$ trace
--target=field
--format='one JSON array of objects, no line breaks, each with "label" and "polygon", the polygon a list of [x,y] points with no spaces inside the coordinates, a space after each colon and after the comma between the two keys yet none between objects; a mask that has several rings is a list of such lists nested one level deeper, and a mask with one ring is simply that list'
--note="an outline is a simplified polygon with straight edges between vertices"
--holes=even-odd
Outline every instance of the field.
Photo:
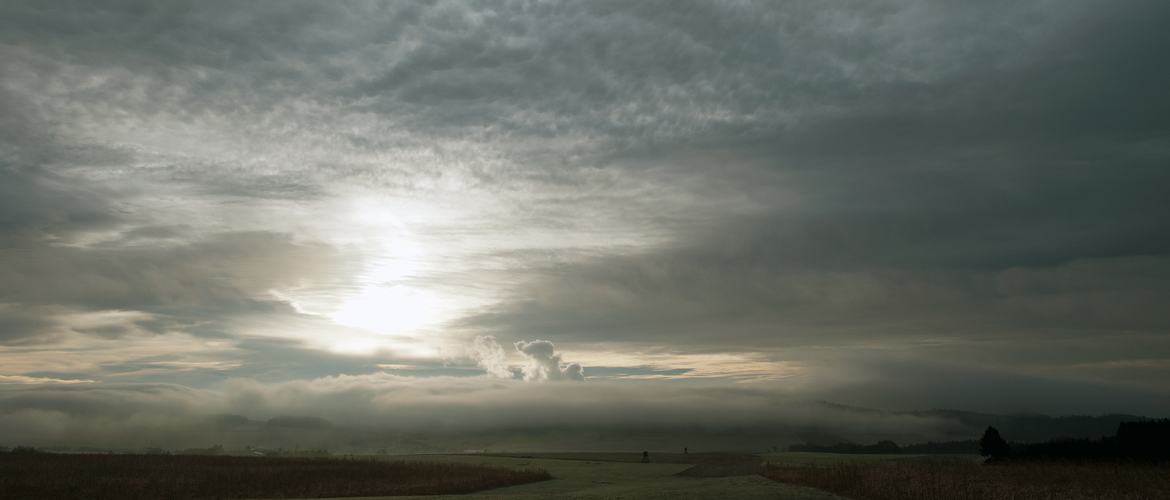
[{"label": "field", "polygon": [[943,460],[947,461],[958,460],[976,462],[980,460],[979,455],[929,455],[907,454],[849,454],[806,452],[783,452],[779,453],[764,453],[759,455],[765,463],[777,465],[800,466],[824,466],[842,463],[880,463],[889,465],[901,463],[912,463]]},{"label": "field", "polygon": [[512,469],[465,464],[418,461],[377,461],[366,459],[306,458],[273,458],[217,456],[116,455],[61,454],[0,454],[0,498],[16,500],[29,499],[114,499],[173,500],[225,498],[298,498],[456,494],[550,479],[548,472],[533,467]]},{"label": "field", "polygon": [[968,460],[945,461],[846,461],[816,466],[801,466],[769,464],[763,476],[781,482],[818,488],[857,500],[1045,500],[1054,499],[1077,500],[1150,500],[1170,498],[1170,466],[1162,465],[1050,462],[1028,462],[987,466]]},{"label": "field", "polygon": [[323,459],[134,455],[61,455],[41,454],[0,457],[0,498],[125,498],[129,499],[379,497],[450,500],[472,496],[503,500],[527,500],[553,498],[681,500],[711,498],[818,500],[1069,499],[1170,499],[1170,466],[1128,464],[1119,466],[1040,463],[982,467],[974,456],[854,455],[815,453],[650,453],[650,463],[642,463],[642,453],[520,453],[512,454],[410,455]]}]

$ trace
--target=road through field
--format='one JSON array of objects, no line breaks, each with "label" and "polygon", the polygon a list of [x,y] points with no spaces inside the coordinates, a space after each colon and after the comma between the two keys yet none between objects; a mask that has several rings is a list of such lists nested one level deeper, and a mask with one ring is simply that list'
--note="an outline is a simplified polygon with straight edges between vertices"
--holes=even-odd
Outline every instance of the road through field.
[{"label": "road through field", "polygon": [[[625,461],[624,457],[596,456],[600,459],[617,459],[622,461],[588,460],[584,453],[568,459],[539,456],[495,456],[468,454],[464,455],[423,455],[378,457],[389,460],[419,460],[520,468],[539,468],[548,470],[556,479],[541,482],[489,490],[467,495],[400,497],[384,497],[388,499],[450,500],[472,496],[490,500],[569,499],[581,500],[598,499],[646,499],[679,500],[721,498],[749,499],[840,500],[840,497],[819,490],[777,483],[755,474],[746,473],[734,463],[738,457],[728,455],[734,467],[721,469],[712,458],[693,453],[690,459],[657,454],[651,457],[652,463]],[[721,477],[699,477],[678,474],[693,468],[700,470],[705,463],[707,472],[700,475],[715,475]],[[691,463],[655,463],[659,461],[687,461]]]}]

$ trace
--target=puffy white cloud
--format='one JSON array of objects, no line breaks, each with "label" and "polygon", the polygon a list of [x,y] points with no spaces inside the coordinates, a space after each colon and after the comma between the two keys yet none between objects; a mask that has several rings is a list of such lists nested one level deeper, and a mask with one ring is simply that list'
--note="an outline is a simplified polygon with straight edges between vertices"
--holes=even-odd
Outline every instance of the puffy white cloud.
[{"label": "puffy white cloud", "polygon": [[561,353],[556,353],[552,342],[538,339],[531,342],[519,341],[515,343],[515,348],[532,362],[523,368],[524,381],[559,381],[564,380],[585,381],[582,366],[577,362],[563,363]]}]

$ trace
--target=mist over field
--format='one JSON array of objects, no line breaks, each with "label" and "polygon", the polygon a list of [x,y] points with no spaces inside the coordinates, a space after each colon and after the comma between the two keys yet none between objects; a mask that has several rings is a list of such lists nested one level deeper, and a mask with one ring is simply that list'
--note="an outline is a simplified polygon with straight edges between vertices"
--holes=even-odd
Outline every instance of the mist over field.
[{"label": "mist over field", "polygon": [[700,447],[756,451],[797,441],[796,432],[827,432],[861,442],[967,439],[984,419],[928,410],[945,409],[999,415],[1170,416],[1170,65],[1170,4],[1156,1],[1038,0],[960,4],[920,0],[856,2],[679,1],[159,2],[49,1],[5,1],[0,7],[0,446],[145,447],[270,446],[406,452],[489,448],[593,449]]},{"label": "mist over field", "polygon": [[257,448],[318,449],[355,453],[409,453],[477,450],[680,451],[684,446],[696,451],[767,451],[824,437],[865,442],[896,438],[903,444],[978,438],[988,423],[999,425],[1020,440],[1114,433],[1118,421],[1137,418],[1132,415],[1056,420],[1036,415],[1002,416],[962,412],[886,412],[779,395],[777,391],[754,387],[681,387],[658,383],[616,385],[603,383],[567,385],[474,377],[406,377],[380,374],[364,376],[344,376],[266,385],[240,379],[212,391],[162,384],[112,384],[70,385],[0,391],[0,420],[7,438],[28,446],[100,449],[144,449],[147,445],[166,449],[207,448],[217,443],[230,449]]}]

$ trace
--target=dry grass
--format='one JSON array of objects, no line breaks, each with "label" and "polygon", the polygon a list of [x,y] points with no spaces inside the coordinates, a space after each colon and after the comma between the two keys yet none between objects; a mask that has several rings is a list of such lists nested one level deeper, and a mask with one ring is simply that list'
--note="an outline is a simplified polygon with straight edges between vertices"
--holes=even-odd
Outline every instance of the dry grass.
[{"label": "dry grass", "polygon": [[987,466],[964,461],[926,463],[880,463],[848,462],[822,467],[790,467],[770,465],[762,475],[777,481],[822,489],[857,500],[1094,500],[1170,500],[1170,465],[1106,463],[1080,464],[1061,462],[1028,462]]},{"label": "dry grass", "polygon": [[129,499],[172,500],[238,498],[284,498],[456,494],[551,479],[546,470],[516,470],[504,468],[425,462],[393,462],[366,460],[317,458],[276,458],[213,456],[38,454],[0,454],[0,499]]}]

